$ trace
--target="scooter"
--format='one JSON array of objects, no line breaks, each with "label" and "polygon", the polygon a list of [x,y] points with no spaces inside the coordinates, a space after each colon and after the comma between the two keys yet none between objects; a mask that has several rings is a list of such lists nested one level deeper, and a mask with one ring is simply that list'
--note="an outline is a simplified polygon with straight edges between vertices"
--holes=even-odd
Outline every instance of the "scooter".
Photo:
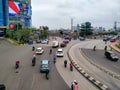
[{"label": "scooter", "polygon": [[73,71],[73,66],[72,67],[71,65],[70,70]]},{"label": "scooter", "polygon": [[16,64],[15,68],[18,69],[19,68],[19,64]]},{"label": "scooter", "polygon": [[64,64],[65,69],[67,66],[67,64]]},{"label": "scooter", "polygon": [[32,62],[32,66],[35,66],[36,62],[36,58],[33,58]]},{"label": "scooter", "polygon": [[45,74],[46,79],[48,80],[49,78],[48,73],[49,75],[49,71],[48,70]]}]

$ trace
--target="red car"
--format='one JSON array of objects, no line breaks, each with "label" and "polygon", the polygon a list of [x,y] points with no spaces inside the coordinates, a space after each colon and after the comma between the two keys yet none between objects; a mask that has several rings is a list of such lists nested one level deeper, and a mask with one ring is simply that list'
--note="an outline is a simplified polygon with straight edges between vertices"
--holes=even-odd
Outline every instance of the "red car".
[{"label": "red car", "polygon": [[112,38],[111,40],[110,38],[110,42],[116,42],[116,38]]},{"label": "red car", "polygon": [[68,42],[69,44],[69,40],[64,40],[63,43],[67,44]]}]

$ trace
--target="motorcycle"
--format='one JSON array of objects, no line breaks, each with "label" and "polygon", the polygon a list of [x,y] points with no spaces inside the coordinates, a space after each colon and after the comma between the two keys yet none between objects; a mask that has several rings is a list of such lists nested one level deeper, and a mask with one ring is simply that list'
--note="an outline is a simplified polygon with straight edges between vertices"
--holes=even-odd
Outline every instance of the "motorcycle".
[{"label": "motorcycle", "polygon": [[67,65],[67,60],[65,60],[64,62],[64,66],[66,69]]},{"label": "motorcycle", "polygon": [[34,45],[32,48],[32,51],[36,50],[35,49]]},{"label": "motorcycle", "polygon": [[34,57],[32,60],[32,66],[35,66],[36,62],[36,58]]},{"label": "motorcycle", "polygon": [[15,68],[18,69],[19,68],[19,64],[16,64]]},{"label": "motorcycle", "polygon": [[46,79],[48,80],[49,78],[48,73],[49,75],[49,71],[48,70],[45,74]]},{"label": "motorcycle", "polygon": [[73,71],[73,67],[70,67],[70,70]]}]

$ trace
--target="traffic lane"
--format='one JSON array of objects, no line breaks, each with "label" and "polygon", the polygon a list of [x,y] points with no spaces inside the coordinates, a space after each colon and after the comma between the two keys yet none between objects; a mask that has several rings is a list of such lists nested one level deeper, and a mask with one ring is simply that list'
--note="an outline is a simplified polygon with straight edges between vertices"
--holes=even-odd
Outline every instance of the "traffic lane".
[{"label": "traffic lane", "polygon": [[[83,51],[88,57],[89,58],[97,64],[108,69],[109,70],[118,74],[120,74],[120,62],[119,61],[115,62],[117,61],[112,61],[106,58],[104,54],[104,50],[98,50],[98,49],[95,51],[94,51],[90,49],[82,49]],[[120,55],[118,55],[119,57],[120,59]]]},{"label": "traffic lane", "polygon": [[[42,89],[47,90],[52,90],[56,89],[57,90],[59,87],[59,90],[62,88],[64,90],[69,90],[67,89],[68,87],[64,82],[60,76],[57,72],[55,68],[53,70],[56,72],[52,74],[56,76],[55,79],[51,80],[53,79],[48,80],[48,82],[45,78],[45,75],[40,73],[39,72],[40,63],[40,59],[43,58],[47,57],[48,54],[49,52],[45,53],[47,54],[46,56],[44,56],[45,52],[43,55],[41,55],[37,56],[37,62],[35,67],[32,67],[31,64],[31,60],[34,53],[34,52],[31,51],[31,46],[22,46],[21,48],[21,46],[16,48],[15,47],[11,50],[7,52],[2,57],[2,60],[4,61],[0,61],[1,62],[3,63],[3,67],[1,67],[0,72],[3,74],[0,74],[0,77],[1,83],[5,83],[5,84],[7,88],[7,89],[12,90],[38,90]],[[18,73],[14,73],[17,71],[14,68],[14,66],[16,58],[19,60],[20,60],[20,68],[18,69]],[[52,69],[50,73],[50,77],[51,79],[51,75]],[[46,59],[49,59],[49,55],[48,58]],[[57,84],[56,82],[57,79]],[[59,79],[60,77],[60,81]],[[51,83],[52,82],[54,83]]]},{"label": "traffic lane", "polygon": [[[78,65],[80,65],[80,67],[81,67],[86,70],[87,70],[88,73],[93,77],[97,79],[103,83],[103,84],[107,85],[110,89],[115,90],[119,90],[120,88],[120,84],[119,86],[120,81],[110,76],[97,68],[91,64],[84,58],[83,57],[80,53],[79,49],[80,47],[78,46],[82,46],[80,44],[76,44],[75,46],[71,48],[72,50],[71,49],[72,53],[71,51],[72,55],[71,53],[72,57],[74,57],[75,61],[77,58]],[[84,47],[87,47],[85,46],[89,44],[87,44],[85,45],[83,44]]]},{"label": "traffic lane", "polygon": [[[48,47],[43,48],[45,49],[45,53],[44,51],[43,55],[37,55],[38,60],[39,58],[37,67],[38,69],[38,74],[36,74],[40,76],[38,77],[39,81],[37,81],[37,76],[35,82],[33,83],[38,83],[39,84],[34,84],[36,88],[37,87],[42,88],[42,89],[47,90],[69,90],[69,88],[66,83],[65,83],[63,79],[58,72],[56,68],[54,63],[53,62],[53,56],[56,52],[57,48],[52,49],[52,54],[49,54],[49,51],[51,47],[48,46]],[[40,61],[44,59],[46,59],[50,60],[50,67],[49,80],[46,80],[45,75],[45,74],[39,72],[40,65]],[[41,84],[42,81],[43,84]],[[36,90],[38,90],[37,88]]]}]

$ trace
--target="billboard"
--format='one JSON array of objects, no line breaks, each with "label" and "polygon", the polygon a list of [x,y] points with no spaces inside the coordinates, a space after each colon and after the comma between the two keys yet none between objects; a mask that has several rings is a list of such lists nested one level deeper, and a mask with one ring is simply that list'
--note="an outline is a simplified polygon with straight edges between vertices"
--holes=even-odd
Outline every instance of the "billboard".
[{"label": "billboard", "polygon": [[21,7],[21,3],[20,2],[8,1],[9,11],[9,16],[17,16],[19,13]]},{"label": "billboard", "polygon": [[21,2],[8,1],[9,11],[9,16],[17,16],[18,14],[24,16],[31,16],[31,10],[30,5],[25,4]]}]

